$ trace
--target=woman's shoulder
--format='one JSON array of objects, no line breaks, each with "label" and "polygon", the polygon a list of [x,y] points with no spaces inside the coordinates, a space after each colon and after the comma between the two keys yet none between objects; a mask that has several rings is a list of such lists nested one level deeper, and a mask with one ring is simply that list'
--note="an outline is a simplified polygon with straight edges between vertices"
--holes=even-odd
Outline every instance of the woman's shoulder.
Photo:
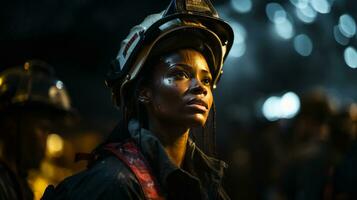
[{"label": "woman's shoulder", "polygon": [[97,161],[89,168],[81,172],[67,178],[59,184],[56,188],[49,186],[46,190],[42,200],[52,200],[71,199],[75,200],[80,199],[131,199],[143,199],[140,185],[135,176],[124,163],[113,156],[108,156]]}]

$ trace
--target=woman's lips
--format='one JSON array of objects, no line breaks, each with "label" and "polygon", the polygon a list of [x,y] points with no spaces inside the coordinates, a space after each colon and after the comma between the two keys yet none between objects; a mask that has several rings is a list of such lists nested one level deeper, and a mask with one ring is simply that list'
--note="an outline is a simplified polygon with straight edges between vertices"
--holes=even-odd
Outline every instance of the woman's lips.
[{"label": "woman's lips", "polygon": [[187,107],[188,107],[195,110],[203,112],[206,112],[208,110],[208,106],[207,103],[200,99],[192,99],[187,102]]},{"label": "woman's lips", "polygon": [[187,107],[195,110],[200,112],[204,112],[203,113],[207,111],[207,107],[206,109],[204,106],[197,104],[189,104],[191,105],[187,105]]}]

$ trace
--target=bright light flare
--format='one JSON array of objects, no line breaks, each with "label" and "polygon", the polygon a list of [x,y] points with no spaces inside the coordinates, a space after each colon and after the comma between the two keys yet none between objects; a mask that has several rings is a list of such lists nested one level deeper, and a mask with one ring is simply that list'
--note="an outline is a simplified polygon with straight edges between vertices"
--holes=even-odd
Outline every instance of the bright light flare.
[{"label": "bright light flare", "polygon": [[297,16],[302,22],[307,23],[311,23],[315,21],[317,16],[317,12],[309,5],[305,6],[307,7],[301,8],[296,8],[296,14]]},{"label": "bright light flare", "polygon": [[330,3],[326,0],[311,0],[310,5],[311,3],[312,8],[316,11],[322,14],[326,14],[330,12],[331,11],[331,7]]},{"label": "bright light flare", "polygon": [[293,118],[297,114],[300,109],[300,100],[298,96],[294,93],[292,92],[288,92],[281,97],[275,96],[269,97],[264,103],[262,108],[263,116],[270,121],[275,121],[279,119],[288,119]]},{"label": "bright light flare", "polygon": [[246,13],[252,10],[252,6],[253,6],[252,0],[231,0],[231,4],[234,10],[240,13]]},{"label": "bright light flare", "polygon": [[355,68],[353,69],[357,68],[357,52],[355,48],[350,46],[346,48],[344,52],[344,57],[346,64],[351,68]]},{"label": "bright light flare", "polygon": [[231,53],[229,54],[231,57],[238,58],[244,55],[246,51],[246,42],[247,32],[245,28],[239,23],[235,22],[231,22],[230,24],[233,30],[235,37],[233,45],[231,51]]},{"label": "bright light flare", "polygon": [[341,16],[340,15],[338,27],[340,31],[344,36],[349,38],[353,37],[356,33],[356,23],[354,19],[350,15],[346,14],[345,14]]},{"label": "bright light flare", "polygon": [[57,157],[61,155],[62,155],[64,144],[64,142],[61,136],[60,136],[57,134],[53,133],[48,135],[46,144],[48,155],[51,157]]}]

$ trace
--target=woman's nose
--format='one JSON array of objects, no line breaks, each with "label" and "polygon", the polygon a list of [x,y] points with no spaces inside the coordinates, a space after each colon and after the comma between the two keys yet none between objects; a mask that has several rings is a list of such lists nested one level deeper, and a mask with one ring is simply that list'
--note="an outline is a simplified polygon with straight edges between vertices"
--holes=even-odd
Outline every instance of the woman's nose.
[{"label": "woman's nose", "polygon": [[190,89],[192,93],[196,94],[200,94],[207,95],[207,89],[203,84],[202,82],[197,79],[192,79],[191,83],[191,87]]}]

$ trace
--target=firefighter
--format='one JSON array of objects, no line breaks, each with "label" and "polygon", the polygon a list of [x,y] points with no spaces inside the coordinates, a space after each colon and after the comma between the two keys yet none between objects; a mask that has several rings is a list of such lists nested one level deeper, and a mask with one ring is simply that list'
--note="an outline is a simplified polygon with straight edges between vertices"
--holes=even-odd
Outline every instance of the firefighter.
[{"label": "firefighter", "polygon": [[51,66],[40,60],[29,60],[24,65],[5,69],[0,75],[0,169],[0,199],[5,200],[33,200],[33,194],[27,182],[27,176],[30,169],[38,169],[41,161],[45,155],[45,151],[47,134],[55,120],[65,117],[71,110],[70,100],[63,83],[54,76],[54,72]]},{"label": "firefighter", "polygon": [[[230,26],[219,18],[217,13],[209,0],[173,0],[165,10],[157,14],[150,15],[140,24],[132,28],[127,38],[123,40],[117,57],[108,76],[107,85],[111,88],[115,104],[121,109],[122,118],[108,140],[94,150],[90,156],[86,156],[90,161],[87,169],[66,179],[56,187],[49,186],[44,195],[43,199],[229,199],[222,186],[222,181],[223,172],[226,166],[224,162],[210,156],[214,147],[214,106],[212,93],[217,84],[222,72],[223,63],[233,43],[233,32]],[[197,146],[193,133],[194,128],[203,134],[204,142]]]}]

